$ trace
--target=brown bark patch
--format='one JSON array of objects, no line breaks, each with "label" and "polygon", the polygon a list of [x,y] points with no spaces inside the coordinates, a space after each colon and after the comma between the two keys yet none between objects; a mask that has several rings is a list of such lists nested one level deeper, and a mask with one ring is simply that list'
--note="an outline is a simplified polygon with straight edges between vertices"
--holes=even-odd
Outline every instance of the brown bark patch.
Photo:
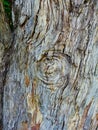
[{"label": "brown bark patch", "polygon": [[98,122],[98,112],[96,115],[96,119]]},{"label": "brown bark patch", "polygon": [[82,129],[84,125],[88,112],[92,103],[92,100],[85,108],[83,113],[80,125],[79,129],[80,127]]},{"label": "brown bark patch", "polygon": [[[39,125],[42,121],[42,115],[39,108],[39,99],[38,95],[36,95],[28,94],[27,99],[28,109],[28,113],[30,113],[32,117],[31,126],[37,126],[36,125],[36,123],[38,128],[38,123]],[[36,127],[32,128],[34,129]],[[39,130],[37,129],[36,129],[34,130]]]},{"label": "brown bark patch", "polygon": [[39,130],[40,128],[40,124],[37,124],[30,129],[32,130]]},{"label": "brown bark patch", "polygon": [[30,80],[28,75],[26,75],[25,78],[25,85],[28,87],[30,83]]},{"label": "brown bark patch", "polygon": [[27,122],[22,122],[22,129],[20,130],[28,130],[28,126]]}]

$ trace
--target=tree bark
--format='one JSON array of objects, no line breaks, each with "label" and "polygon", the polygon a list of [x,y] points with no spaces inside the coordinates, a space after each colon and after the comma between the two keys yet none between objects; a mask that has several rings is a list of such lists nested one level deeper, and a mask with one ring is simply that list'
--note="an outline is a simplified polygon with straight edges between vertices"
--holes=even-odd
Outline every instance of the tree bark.
[{"label": "tree bark", "polygon": [[98,1],[96,0],[16,0],[13,3],[12,13],[14,28],[14,40],[11,44],[13,52],[11,53],[9,50],[10,58],[10,63],[9,70],[6,75],[3,98],[3,129],[6,130],[98,130]]},{"label": "tree bark", "polygon": [[4,89],[4,85],[6,81],[6,75],[8,71],[9,65],[9,61],[10,61],[9,57],[9,53],[11,49],[10,50],[11,46],[11,32],[9,26],[7,22],[7,19],[6,19],[4,10],[3,5],[1,0],[0,1],[0,130],[2,130],[3,124],[3,106],[4,102],[3,104]]}]

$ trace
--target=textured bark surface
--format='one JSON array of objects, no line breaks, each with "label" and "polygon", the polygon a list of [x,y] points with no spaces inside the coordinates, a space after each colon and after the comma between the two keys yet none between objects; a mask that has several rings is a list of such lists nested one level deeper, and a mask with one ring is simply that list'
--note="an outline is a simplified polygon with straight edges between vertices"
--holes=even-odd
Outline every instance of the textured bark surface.
[{"label": "textured bark surface", "polygon": [[3,6],[1,0],[0,1],[0,130],[2,129],[3,123],[3,99],[4,89],[4,85],[6,78],[6,73],[7,73],[9,66],[8,68],[9,64],[9,57],[8,59],[10,50],[11,42],[11,33],[9,27],[9,25],[8,25],[6,20]]},{"label": "textured bark surface", "polygon": [[4,88],[4,97],[3,116],[4,114],[3,122],[4,130],[97,130],[98,124],[98,1],[96,0],[16,0],[13,4],[13,21],[15,30],[14,33],[15,35],[13,45],[13,53],[11,56],[11,61],[9,70],[7,74],[6,81]]}]

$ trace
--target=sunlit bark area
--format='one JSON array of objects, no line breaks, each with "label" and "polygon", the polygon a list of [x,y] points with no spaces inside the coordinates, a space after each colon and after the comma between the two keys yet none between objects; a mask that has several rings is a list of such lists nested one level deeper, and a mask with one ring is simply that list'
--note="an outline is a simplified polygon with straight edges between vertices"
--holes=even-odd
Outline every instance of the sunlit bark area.
[{"label": "sunlit bark area", "polygon": [[[14,0],[13,3],[12,12],[12,16],[14,28],[14,39],[11,43],[13,52],[9,52],[10,62],[9,70],[6,75],[6,79],[3,86],[4,87],[3,102],[3,129],[6,130],[97,130],[98,126],[98,1],[96,0]],[[9,68],[6,65],[5,68]]]}]

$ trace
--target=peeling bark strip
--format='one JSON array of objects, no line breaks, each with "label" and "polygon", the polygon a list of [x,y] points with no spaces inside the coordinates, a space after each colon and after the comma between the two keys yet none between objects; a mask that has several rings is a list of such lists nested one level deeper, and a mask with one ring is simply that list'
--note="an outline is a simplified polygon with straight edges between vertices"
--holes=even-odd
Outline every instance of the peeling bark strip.
[{"label": "peeling bark strip", "polygon": [[4,88],[3,107],[3,124],[4,130],[97,130],[98,125],[98,121],[97,117],[98,113],[98,1],[96,0],[30,0],[14,0],[13,3],[13,9],[12,9],[14,29],[15,39],[14,37],[13,54],[11,60],[10,68],[7,74],[6,81]]}]

